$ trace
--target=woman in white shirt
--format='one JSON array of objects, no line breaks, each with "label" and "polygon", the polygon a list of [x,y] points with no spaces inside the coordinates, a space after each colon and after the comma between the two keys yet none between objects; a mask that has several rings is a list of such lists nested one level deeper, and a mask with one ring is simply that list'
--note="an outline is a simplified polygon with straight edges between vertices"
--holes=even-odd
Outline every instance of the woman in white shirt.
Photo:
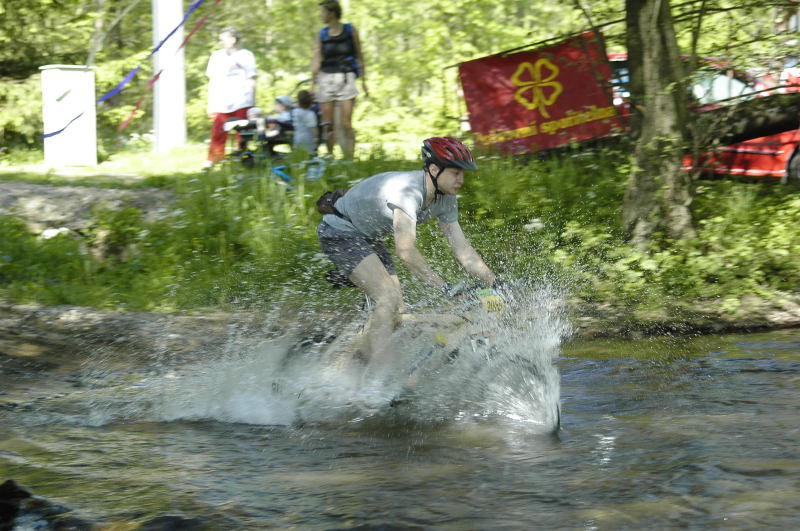
[{"label": "woman in white shirt", "polygon": [[208,90],[208,116],[212,118],[211,141],[206,165],[208,166],[222,159],[225,154],[225,146],[228,134],[222,126],[231,118],[246,119],[248,109],[255,105],[256,64],[254,55],[248,50],[239,48],[240,38],[238,31],[232,27],[226,27],[221,32],[219,38],[220,49],[211,54],[205,73],[209,79]]}]

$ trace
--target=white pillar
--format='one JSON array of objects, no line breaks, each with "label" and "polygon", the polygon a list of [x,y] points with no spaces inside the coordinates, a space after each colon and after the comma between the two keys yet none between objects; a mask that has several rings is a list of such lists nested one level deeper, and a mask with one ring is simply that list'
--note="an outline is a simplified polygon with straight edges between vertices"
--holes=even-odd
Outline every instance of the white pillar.
[{"label": "white pillar", "polygon": [[93,166],[97,164],[96,136],[95,83],[94,73],[90,67],[73,65],[49,65],[40,67],[42,73],[43,129],[44,134],[53,133],[65,128],[61,133],[44,138],[44,156],[45,164],[52,168],[67,166]]},{"label": "white pillar", "polygon": [[[154,98],[153,116],[154,130],[154,151],[165,152],[186,143],[185,78],[184,55],[183,49],[178,49],[184,38],[183,26],[168,39],[153,57],[153,68],[154,74],[163,69],[160,78],[153,86]],[[183,4],[181,0],[152,0],[153,34],[155,47],[181,22],[183,16]]]}]

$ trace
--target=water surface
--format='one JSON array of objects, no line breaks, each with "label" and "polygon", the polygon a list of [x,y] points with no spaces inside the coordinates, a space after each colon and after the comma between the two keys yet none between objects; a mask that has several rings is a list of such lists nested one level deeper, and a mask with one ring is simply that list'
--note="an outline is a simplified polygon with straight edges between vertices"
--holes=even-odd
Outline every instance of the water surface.
[{"label": "water surface", "polygon": [[[557,435],[548,434],[532,406],[460,404],[452,409],[431,405],[426,414],[390,409],[363,413],[343,407],[297,422],[298,401],[277,402],[273,390],[258,390],[275,366],[240,355],[156,374],[142,368],[103,372],[103,385],[96,385],[98,361],[52,371],[48,383],[38,374],[5,379],[6,393],[0,415],[0,479],[13,478],[40,495],[75,508],[77,514],[100,522],[135,522],[170,513],[200,518],[209,529],[250,529],[263,528],[332,529],[393,525],[403,528],[442,529],[626,529],[660,528],[791,529],[800,527],[800,407],[800,330],[760,334],[680,339],[648,339],[633,342],[611,341],[528,346],[541,354],[557,349],[562,423]],[[535,392],[508,391],[516,401],[537,400]],[[547,342],[539,333],[524,340]],[[305,401],[305,408],[325,408]],[[532,383],[523,377],[513,385]]]}]

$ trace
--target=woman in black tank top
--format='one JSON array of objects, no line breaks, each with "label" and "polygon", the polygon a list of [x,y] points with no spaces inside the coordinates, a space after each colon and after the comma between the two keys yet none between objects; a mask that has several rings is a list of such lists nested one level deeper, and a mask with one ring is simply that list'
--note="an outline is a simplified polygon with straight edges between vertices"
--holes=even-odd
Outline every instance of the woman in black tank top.
[{"label": "woman in black tank top", "polygon": [[358,73],[358,65],[355,60],[356,54],[356,48],[351,31],[343,27],[344,30],[339,35],[333,36],[323,30],[322,37],[322,61],[320,71],[328,73],[343,73],[354,72]]},{"label": "woman in black tank top", "polygon": [[[324,0],[319,3],[321,20],[326,24],[316,38],[312,63],[312,76],[322,117],[323,130],[329,153],[333,154],[334,138],[338,132],[340,147],[345,158],[352,158],[355,144],[355,132],[352,125],[352,113],[357,93],[356,78],[361,77],[364,95],[368,97],[363,60],[358,33],[353,25],[341,23],[341,7],[338,0]],[[339,123],[334,123],[336,102],[340,106]]]}]

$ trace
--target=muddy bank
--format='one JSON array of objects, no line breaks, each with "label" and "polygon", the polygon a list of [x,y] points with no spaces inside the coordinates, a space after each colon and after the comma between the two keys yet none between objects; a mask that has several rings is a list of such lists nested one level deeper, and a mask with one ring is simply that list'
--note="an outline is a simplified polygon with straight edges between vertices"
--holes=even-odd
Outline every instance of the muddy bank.
[{"label": "muddy bank", "polygon": [[745,333],[796,327],[800,327],[800,295],[787,293],[773,293],[769,299],[750,294],[741,297],[737,302],[738,308],[733,311],[722,310],[722,301],[707,301],[692,305],[684,304],[679,308],[665,306],[660,308],[640,309],[630,309],[614,307],[606,303],[588,304],[582,301],[573,301],[569,306],[569,312],[575,332],[572,339],[590,339],[604,337],[614,337],[634,340],[645,336],[670,335],[698,335],[732,333]]},{"label": "muddy bank", "polygon": [[[148,357],[167,353],[172,356],[199,356],[205,351],[223,348],[232,341],[262,340],[267,337],[280,335],[291,329],[297,341],[319,341],[320,330],[312,324],[329,320],[331,316],[300,322],[297,316],[252,312],[176,314],[106,311],[83,307],[64,306],[52,307],[6,303],[0,302],[0,359],[4,359],[3,368],[7,370],[13,360],[31,363],[37,360],[61,361],[80,358],[100,350],[109,355],[141,356]],[[657,335],[695,335],[736,332],[751,332],[800,326],[800,296],[784,295],[771,301],[749,296],[742,300],[738,318],[723,316],[712,307],[695,309],[692,314],[668,315],[666,311],[650,312],[630,312],[607,305],[590,305],[574,300],[567,309],[574,333],[566,340],[587,340],[604,337],[633,339]]]},{"label": "muddy bank", "polygon": [[58,186],[9,181],[5,182],[0,181],[0,215],[11,215],[23,219],[33,233],[39,234],[48,229],[58,229],[63,228],[74,231],[90,228],[92,209],[101,208],[114,210],[127,207],[134,207],[143,211],[148,219],[155,219],[167,208],[172,200],[171,192],[156,188],[126,189],[101,188],[86,186]]},{"label": "muddy bank", "polygon": [[190,354],[201,349],[218,347],[234,336],[253,334],[257,331],[270,332],[263,316],[242,313],[164,314],[149,312],[129,312],[103,311],[84,307],[62,306],[54,307],[0,303],[0,355],[32,359],[60,357],[69,358],[101,349],[107,353],[123,353],[127,356],[149,356],[155,353]]},{"label": "muddy bank", "polygon": [[[289,316],[287,322],[268,324],[275,318],[251,313],[162,314],[155,313],[102,311],[79,307],[49,307],[9,304],[0,301],[0,356],[30,359],[58,356],[64,357],[102,347],[107,352],[167,352],[187,354],[221,346],[233,335],[262,334],[271,327],[283,328],[294,325],[303,336],[302,324],[296,325]],[[682,309],[662,308],[645,311],[614,307],[607,304],[590,304],[577,300],[567,302],[567,309],[574,331],[570,339],[588,339],[600,337],[617,337],[634,339],[648,335],[677,334],[682,335],[756,331],[800,326],[800,294],[774,293],[768,300],[750,294],[738,301],[739,308],[734,312],[722,312],[721,303],[688,304]],[[158,189],[114,189],[85,186],[56,186],[10,181],[0,183],[0,214],[14,215],[24,220],[34,232],[62,229],[78,232],[91,226],[91,210],[98,207],[112,209],[130,206],[138,208],[151,220],[167,211],[173,198],[170,191]],[[314,336],[318,331],[307,329],[305,335]]]}]

